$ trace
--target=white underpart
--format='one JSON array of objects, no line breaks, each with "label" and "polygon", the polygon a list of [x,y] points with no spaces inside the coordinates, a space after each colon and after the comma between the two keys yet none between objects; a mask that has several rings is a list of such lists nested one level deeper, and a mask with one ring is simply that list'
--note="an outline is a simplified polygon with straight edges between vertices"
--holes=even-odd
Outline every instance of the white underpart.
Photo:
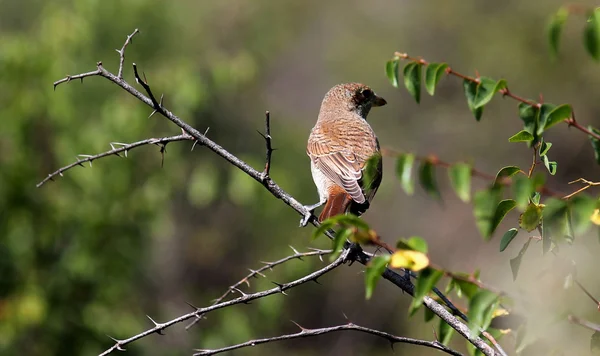
[{"label": "white underpart", "polygon": [[334,183],[328,178],[315,166],[314,162],[311,161],[311,171],[314,182],[318,190],[319,195],[320,203],[325,203],[328,197],[328,186]]}]

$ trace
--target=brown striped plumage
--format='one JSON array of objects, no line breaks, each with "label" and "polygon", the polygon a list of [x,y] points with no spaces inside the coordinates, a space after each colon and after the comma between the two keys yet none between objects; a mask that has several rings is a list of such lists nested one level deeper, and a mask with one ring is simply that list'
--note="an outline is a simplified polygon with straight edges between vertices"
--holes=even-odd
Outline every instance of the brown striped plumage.
[{"label": "brown striped plumage", "polygon": [[[337,85],[328,91],[322,103],[317,123],[312,130],[308,140],[307,153],[311,160],[311,168],[314,180],[319,192],[320,202],[307,208],[313,209],[325,203],[325,207],[319,217],[319,222],[329,217],[350,211],[359,215],[367,209],[381,181],[382,175],[381,157],[377,138],[366,119],[368,113],[373,106],[381,106],[386,104],[385,100],[377,95],[367,86],[359,83],[351,83]],[[368,159],[374,155],[378,155],[378,162],[371,181],[367,182],[363,181],[363,170]]]}]

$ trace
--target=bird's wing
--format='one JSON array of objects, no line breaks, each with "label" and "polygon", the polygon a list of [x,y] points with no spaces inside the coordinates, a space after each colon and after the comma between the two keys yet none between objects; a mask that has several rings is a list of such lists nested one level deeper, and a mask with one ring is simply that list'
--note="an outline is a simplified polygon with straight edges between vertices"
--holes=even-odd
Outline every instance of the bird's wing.
[{"label": "bird's wing", "polygon": [[323,129],[316,127],[312,132],[307,145],[307,153],[316,166],[323,174],[345,190],[355,202],[362,204],[367,200],[363,192],[361,179],[363,175],[362,171],[369,157],[378,151],[375,137],[370,128],[366,130],[348,130],[348,126],[332,124],[328,127],[325,133]]}]

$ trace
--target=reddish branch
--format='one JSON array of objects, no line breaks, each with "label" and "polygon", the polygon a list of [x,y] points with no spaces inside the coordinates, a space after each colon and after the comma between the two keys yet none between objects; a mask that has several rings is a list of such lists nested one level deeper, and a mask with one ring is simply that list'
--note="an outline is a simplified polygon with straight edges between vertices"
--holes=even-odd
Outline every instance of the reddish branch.
[{"label": "reddish branch", "polygon": [[[541,107],[542,103],[526,99],[513,93],[507,88],[499,89],[499,93],[516,101],[539,108]],[[600,140],[600,134],[595,133],[580,124],[576,121],[574,111],[572,116],[564,121],[567,125],[574,127],[580,131],[585,133],[590,136]],[[445,71],[447,74],[478,84],[480,83],[479,75],[473,77],[459,73],[448,66]],[[404,60],[414,61],[425,66],[430,64],[422,58],[412,57],[405,53],[395,52],[394,56]]]}]

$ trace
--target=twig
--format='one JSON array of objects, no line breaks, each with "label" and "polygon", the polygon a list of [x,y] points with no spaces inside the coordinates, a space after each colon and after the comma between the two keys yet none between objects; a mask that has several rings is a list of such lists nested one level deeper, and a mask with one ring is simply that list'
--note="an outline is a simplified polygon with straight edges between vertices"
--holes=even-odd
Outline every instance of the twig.
[{"label": "twig", "polygon": [[123,78],[123,69],[125,57],[125,50],[127,46],[131,43],[132,43],[132,39],[138,32],[139,34],[139,30],[136,28],[131,35],[128,35],[124,44],[121,50],[116,49],[116,50],[119,54],[119,68],[117,77],[121,79]]},{"label": "twig", "polygon": [[567,184],[572,184],[580,182],[586,184],[586,185],[579,189],[563,197],[566,200],[593,186],[597,186],[600,185],[600,182],[592,182],[587,180],[583,178],[579,178],[579,179],[570,182]]},{"label": "twig", "polygon": [[575,282],[582,291],[594,302],[598,310],[600,310],[600,301],[597,299],[585,288],[583,286],[576,278],[575,280],[574,280]]},{"label": "twig", "polygon": [[[304,205],[286,192],[269,177],[263,178],[262,173],[253,168],[245,162],[238,158],[182,120],[156,101],[148,85],[140,77],[134,64],[134,74],[137,82],[144,87],[149,96],[143,94],[124,80],[109,72],[98,62],[96,71],[81,74],[64,78],[55,82],[54,86],[67,82],[73,79],[82,78],[90,76],[101,76],[114,83],[159,113],[189,134],[200,144],[205,146],[261,184],[275,197],[281,200],[303,217],[308,214]],[[424,305],[446,322],[453,328],[487,356],[497,355],[495,351],[479,337],[470,333],[469,328],[446,310],[443,306],[430,297],[425,297],[423,301]],[[386,269],[381,276],[412,296],[414,292],[414,285],[403,277],[394,271]],[[351,260],[355,260],[364,265],[368,263],[370,257],[361,250],[352,250],[353,255]],[[128,340],[133,341],[153,333],[156,329],[152,329],[145,333],[139,334]],[[175,319],[175,323],[186,320],[202,313],[196,312],[183,319]],[[313,215],[309,221],[315,226],[320,226],[317,220]],[[329,238],[333,238],[333,233],[325,232]],[[119,343],[110,350],[119,349]],[[229,303],[225,302],[218,305]]]},{"label": "twig", "polygon": [[[540,108],[542,104],[541,103],[526,99],[513,93],[508,88],[504,88],[497,91],[505,97],[509,97],[514,100],[535,107]],[[577,122],[573,113],[572,117],[564,120],[565,123],[570,127],[572,126],[585,133],[588,135],[600,140],[600,135],[591,131]],[[479,76],[475,77],[471,77],[457,72],[449,66],[445,69],[447,74],[475,83],[480,83]],[[421,58],[412,57],[405,53],[395,52],[394,56],[400,59],[417,62],[425,66],[430,65],[427,61]]]},{"label": "twig", "polygon": [[197,349],[198,352],[194,353],[195,356],[204,356],[213,355],[229,351],[271,342],[277,341],[316,336],[333,332],[351,330],[378,336],[385,339],[390,342],[392,349],[395,343],[405,343],[433,348],[451,355],[457,356],[461,356],[462,354],[448,347],[437,341],[428,341],[405,337],[398,336],[381,331],[361,326],[351,323],[336,326],[312,329],[305,328],[295,323],[301,330],[296,333],[267,338],[251,340],[246,342],[218,349]]},{"label": "twig", "polygon": [[262,173],[263,181],[269,177],[271,164],[271,157],[274,150],[272,147],[272,138],[270,132],[270,112],[266,110],[265,117],[265,134],[258,132],[265,140],[266,146],[266,152],[265,167]]},{"label": "twig", "polygon": [[[322,256],[332,253],[332,250],[326,250],[314,249],[311,251],[301,253],[290,246],[294,252],[294,254],[272,262],[262,262],[265,265],[256,270],[250,270],[250,273],[234,284],[228,287],[228,288],[220,297],[213,301],[212,305],[218,304],[235,291],[239,291],[239,287],[244,284],[250,285],[249,280],[252,278],[256,278],[257,275],[264,277],[266,276],[262,272],[269,270],[288,261],[295,259],[302,260],[302,257],[317,256],[323,261]],[[200,315],[185,328],[187,330],[197,323],[203,317]]]},{"label": "twig", "polygon": [[596,332],[600,332],[600,325],[598,324],[592,323],[586,320],[581,319],[572,315],[568,315],[568,320],[572,323],[578,324],[580,325]]},{"label": "twig", "polygon": [[[54,179],[57,176],[63,176],[63,173],[76,166],[86,167],[82,163],[89,163],[91,168],[92,163],[94,160],[108,156],[115,155],[121,157],[120,153],[123,153],[127,157],[128,151],[134,148],[142,146],[154,144],[161,147],[161,152],[164,152],[164,147],[170,142],[189,140],[193,140],[192,136],[185,134],[159,138],[151,138],[127,144],[123,143],[115,142],[110,143],[112,149],[95,155],[87,155],[81,154],[77,156],[77,161],[63,167],[48,175],[46,178],[36,185],[38,188],[47,182]],[[120,146],[117,148],[114,146]]]},{"label": "twig", "polygon": [[126,345],[134,341],[154,333],[158,333],[173,325],[218,309],[234,305],[248,302],[271,295],[280,293],[285,294],[285,291],[318,278],[340,266],[345,262],[351,250],[345,250],[335,261],[323,268],[291,282],[283,284],[279,284],[274,288],[268,290],[250,294],[245,294],[235,299],[202,308],[198,308],[194,311],[181,316],[164,323],[158,323],[154,322],[154,327],[129,338],[121,340],[115,339],[116,344],[99,355],[102,356],[110,354],[112,351],[122,349]]}]

